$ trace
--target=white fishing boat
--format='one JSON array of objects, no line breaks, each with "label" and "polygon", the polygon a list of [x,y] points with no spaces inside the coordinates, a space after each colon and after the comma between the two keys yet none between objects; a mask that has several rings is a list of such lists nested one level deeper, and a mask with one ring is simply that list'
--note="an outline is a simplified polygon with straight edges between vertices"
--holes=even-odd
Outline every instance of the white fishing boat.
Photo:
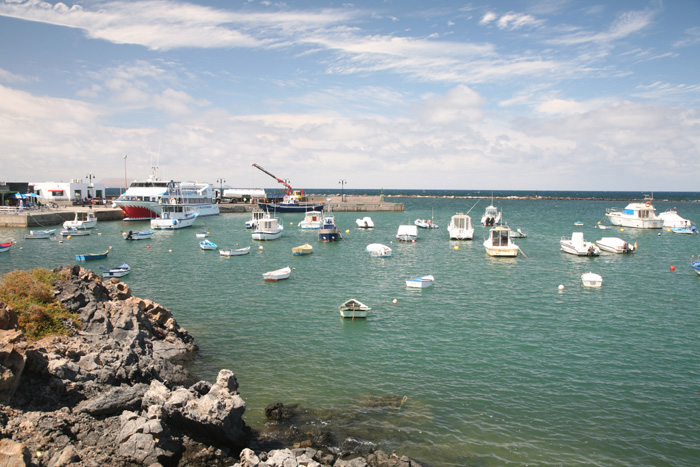
[{"label": "white fishing boat", "polygon": [[155,232],[152,230],[146,230],[138,231],[134,232],[130,230],[128,233],[123,233],[125,240],[132,240],[134,241],[139,240],[150,239]]},{"label": "white fishing boat", "polygon": [[82,228],[81,229],[75,228],[70,228],[68,229],[64,229],[60,231],[61,236],[83,236],[90,235],[92,231]]},{"label": "white fishing boat", "polygon": [[56,229],[51,229],[53,230],[30,230],[30,232],[29,233],[24,235],[25,240],[26,239],[44,239],[48,238],[52,235],[53,235]]},{"label": "white fishing boat", "polygon": [[644,202],[629,203],[623,211],[619,211],[614,208],[607,209],[606,216],[611,224],[617,226],[638,228],[651,229],[659,229],[663,227],[664,221],[655,214],[655,209],[652,203],[652,198],[647,197]]},{"label": "white fishing boat", "polygon": [[309,243],[292,248],[292,252],[294,256],[308,255],[309,254],[313,253],[313,248]]},{"label": "white fishing boat", "polygon": [[412,288],[425,288],[429,287],[433,285],[435,280],[433,275],[422,276],[422,277],[406,279],[406,286]]},{"label": "white fishing boat", "polygon": [[367,318],[367,312],[372,309],[358,300],[352,298],[341,304],[339,308],[341,317],[346,318],[352,319],[359,318]]},{"label": "white fishing boat", "polygon": [[211,241],[207,239],[205,239],[199,242],[199,244],[201,249],[204,250],[215,250],[217,249],[217,245]]},{"label": "white fishing boat", "polygon": [[251,219],[245,222],[246,229],[257,229],[260,218],[261,219],[270,217],[269,213],[261,209],[256,207],[251,214]]},{"label": "white fishing boat", "polygon": [[300,229],[307,229],[309,230],[320,229],[322,225],[322,211],[305,211],[305,218],[297,224]]},{"label": "white fishing boat", "polygon": [[161,206],[160,216],[150,221],[151,227],[152,229],[161,230],[173,230],[180,229],[192,226],[199,214],[188,204],[179,204],[174,203]]},{"label": "white fishing boat", "polygon": [[498,257],[517,257],[519,252],[519,248],[512,240],[510,236],[511,229],[506,226],[495,226],[490,229],[488,238],[484,242],[483,244],[489,256]]},{"label": "white fishing boat", "polygon": [[675,209],[669,209],[669,210],[659,214],[658,217],[663,220],[663,228],[683,228],[688,229],[692,228],[692,223],[691,221],[680,216]]},{"label": "white fishing boat", "polygon": [[410,242],[415,242],[418,237],[418,227],[415,225],[400,225],[397,232],[396,237],[399,241]]},{"label": "white fishing boat", "polygon": [[368,229],[370,228],[374,228],[374,223],[370,216],[366,216],[361,219],[356,219],[356,223],[359,229],[360,228]]},{"label": "white fishing boat", "polygon": [[275,281],[284,280],[289,278],[292,270],[288,265],[287,267],[280,269],[263,273],[263,279],[266,281]]},{"label": "white fishing boat", "polygon": [[277,239],[281,237],[283,232],[283,226],[279,222],[278,218],[266,217],[259,219],[257,227],[252,234],[252,240],[267,241]]},{"label": "white fishing boat", "polygon": [[63,222],[63,229],[69,229],[73,228],[78,229],[90,229],[95,227],[97,223],[97,219],[93,212],[85,211],[77,211],[73,220]]},{"label": "white fishing boat", "polygon": [[122,265],[108,269],[102,267],[102,276],[105,278],[122,277],[130,273],[130,268],[128,264],[124,263]]},{"label": "white fishing boat", "polygon": [[595,242],[598,247],[603,251],[619,254],[626,254],[633,253],[636,249],[636,245],[637,244],[633,245],[622,239],[617,237],[603,237]]},{"label": "white fishing boat", "polygon": [[501,212],[498,211],[497,207],[494,206],[493,201],[493,195],[491,199],[491,204],[485,208],[485,212],[481,219],[481,226],[495,226],[501,224]]},{"label": "white fishing boat", "polygon": [[567,253],[579,256],[598,256],[601,252],[600,248],[594,243],[585,241],[584,238],[583,232],[573,232],[571,237],[562,237],[560,241],[561,250]]},{"label": "white fishing boat", "polygon": [[365,251],[369,252],[371,257],[392,257],[392,249],[386,245],[377,243],[373,243],[366,246]]},{"label": "white fishing boat", "polygon": [[250,246],[246,247],[240,248],[237,249],[225,248],[219,250],[219,254],[222,256],[230,257],[231,256],[239,256],[248,254],[250,251]]},{"label": "white fishing boat", "polygon": [[462,213],[457,213],[451,217],[451,219],[447,229],[449,233],[449,239],[454,240],[473,240],[474,230],[470,216]]},{"label": "white fishing boat", "polygon": [[588,287],[602,287],[603,278],[599,275],[591,272],[582,274],[581,278],[583,286]]}]

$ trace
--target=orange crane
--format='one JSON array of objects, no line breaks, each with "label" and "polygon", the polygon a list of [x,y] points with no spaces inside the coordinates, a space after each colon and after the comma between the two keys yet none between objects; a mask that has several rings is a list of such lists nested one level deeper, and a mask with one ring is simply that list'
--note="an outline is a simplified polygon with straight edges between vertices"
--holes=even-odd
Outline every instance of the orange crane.
[{"label": "orange crane", "polygon": [[286,193],[287,195],[291,195],[293,190],[292,189],[292,188],[288,183],[281,179],[277,177],[256,163],[253,163],[252,165],[273,178],[275,178],[278,182],[282,184],[287,188]]}]

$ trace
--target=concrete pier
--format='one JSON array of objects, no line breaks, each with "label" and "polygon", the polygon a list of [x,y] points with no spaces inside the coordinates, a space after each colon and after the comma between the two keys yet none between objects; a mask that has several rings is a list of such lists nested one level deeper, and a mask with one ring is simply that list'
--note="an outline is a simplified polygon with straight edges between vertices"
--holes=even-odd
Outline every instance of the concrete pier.
[{"label": "concrete pier", "polygon": [[30,209],[12,212],[8,211],[0,212],[0,227],[17,227],[34,228],[49,227],[60,225],[65,221],[74,219],[76,211],[92,211],[95,215],[98,221],[104,221],[119,220],[123,219],[123,214],[121,210],[103,206],[90,208],[87,206],[66,206],[57,208],[34,210]]},{"label": "concrete pier", "polygon": [[[399,212],[404,211],[404,207],[403,203],[395,203],[383,201],[383,197],[377,196],[371,196],[347,195],[342,197],[337,195],[314,195],[308,197],[308,202],[329,204],[331,208],[334,212]],[[239,203],[233,204],[224,203],[220,204],[220,213],[232,213],[251,212],[258,204],[245,203],[247,204]]]}]

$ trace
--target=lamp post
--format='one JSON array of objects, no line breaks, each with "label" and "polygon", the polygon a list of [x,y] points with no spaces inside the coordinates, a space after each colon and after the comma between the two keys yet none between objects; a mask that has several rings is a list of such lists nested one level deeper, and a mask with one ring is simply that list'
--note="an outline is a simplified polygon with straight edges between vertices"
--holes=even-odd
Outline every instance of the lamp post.
[{"label": "lamp post", "polygon": [[219,199],[222,200],[223,200],[223,183],[227,182],[226,181],[225,179],[221,178],[216,180],[219,184],[220,182],[220,188]]},{"label": "lamp post", "polygon": [[339,182],[340,185],[341,183],[341,199],[344,203],[345,200],[344,195],[344,186],[347,182],[346,180],[342,179]]},{"label": "lamp post", "polygon": [[126,166],[127,159],[127,155],[125,155],[123,156],[124,162],[124,186],[125,192],[127,189],[127,164]]}]

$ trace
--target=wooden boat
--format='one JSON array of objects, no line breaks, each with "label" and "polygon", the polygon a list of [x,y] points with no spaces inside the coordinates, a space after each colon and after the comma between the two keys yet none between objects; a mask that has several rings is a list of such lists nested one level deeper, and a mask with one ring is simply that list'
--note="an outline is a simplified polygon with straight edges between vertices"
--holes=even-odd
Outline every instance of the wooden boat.
[{"label": "wooden boat", "polygon": [[584,287],[601,287],[602,285],[603,279],[600,275],[590,272],[582,275],[581,278]]},{"label": "wooden boat", "polygon": [[250,251],[250,246],[246,247],[237,249],[225,248],[219,250],[220,255],[229,257],[232,256],[239,256],[248,254]]},{"label": "wooden boat", "polygon": [[25,240],[26,239],[43,239],[48,238],[54,233],[56,229],[51,229],[53,230],[30,230],[30,232],[29,233],[24,235]]},{"label": "wooden boat", "polygon": [[295,256],[312,254],[311,253],[313,252],[313,248],[309,243],[292,248],[292,252]]},{"label": "wooden boat", "polygon": [[601,252],[600,248],[594,242],[588,242],[584,240],[583,232],[573,232],[571,238],[563,237],[561,238],[560,243],[561,250],[567,253],[579,256],[599,256]]},{"label": "wooden boat", "polygon": [[106,252],[100,253],[94,253],[90,254],[76,255],[76,260],[81,261],[94,260],[99,259],[103,259],[107,257],[109,253],[109,250],[104,251]]},{"label": "wooden boat", "polygon": [[616,237],[604,237],[594,243],[603,251],[620,254],[626,254],[633,253],[636,248],[636,244],[632,245],[620,238]]},{"label": "wooden boat", "polygon": [[367,318],[367,312],[372,308],[353,298],[352,298],[340,305],[339,309],[341,317],[353,319],[358,318]]},{"label": "wooden boat", "polygon": [[97,219],[93,212],[85,211],[77,211],[73,220],[69,221],[65,221],[63,224],[64,229],[76,228],[81,229],[89,229],[95,227],[97,223]]},{"label": "wooden boat", "polygon": [[60,232],[61,236],[83,236],[90,235],[92,231],[85,229],[69,228],[71,229],[65,229]]},{"label": "wooden boat", "polygon": [[13,242],[6,242],[4,243],[0,243],[0,252],[3,252],[8,251],[13,244]]},{"label": "wooden boat", "polygon": [[126,241],[127,240],[137,240],[150,239],[155,232],[152,230],[144,230],[135,232],[131,231],[123,234]]},{"label": "wooden boat", "polygon": [[209,240],[205,239],[200,242],[199,243],[201,249],[204,250],[215,250],[217,249],[217,245]]},{"label": "wooden boat", "polygon": [[291,267],[287,266],[287,267],[280,269],[263,273],[263,279],[266,281],[275,281],[284,280],[289,278],[291,273]]},{"label": "wooden boat", "polygon": [[100,268],[103,270],[102,274],[103,278],[122,277],[130,273],[130,268],[128,264],[124,263],[122,265],[108,269],[104,268]]},{"label": "wooden boat", "polygon": [[513,242],[510,236],[511,229],[506,226],[494,226],[489,232],[489,237],[485,240],[483,244],[489,256],[498,257],[517,257],[520,248]]},{"label": "wooden boat", "polygon": [[411,278],[406,280],[406,286],[412,288],[426,288],[432,286],[434,282],[434,276],[430,275],[426,275],[428,276],[424,276],[416,278]]},{"label": "wooden boat", "polygon": [[367,245],[365,251],[369,252],[371,257],[392,257],[392,249],[386,245],[377,243],[374,243]]}]

